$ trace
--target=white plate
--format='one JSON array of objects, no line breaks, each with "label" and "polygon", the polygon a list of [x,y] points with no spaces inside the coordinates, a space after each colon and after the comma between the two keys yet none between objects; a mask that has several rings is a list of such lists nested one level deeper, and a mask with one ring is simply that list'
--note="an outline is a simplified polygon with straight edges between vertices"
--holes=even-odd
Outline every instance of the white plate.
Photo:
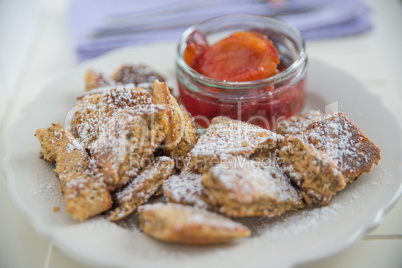
[{"label": "white plate", "polygon": [[[273,220],[259,219],[245,219],[241,221],[252,227],[254,236],[223,245],[206,247],[175,245],[156,241],[141,233],[134,218],[117,225],[99,217],[81,223],[73,221],[63,210],[65,208],[57,180],[52,172],[53,166],[38,158],[39,144],[33,134],[36,129],[46,127],[56,120],[63,123],[67,113],[75,104],[74,96],[80,93],[83,87],[83,74],[90,67],[110,73],[122,63],[147,63],[168,77],[168,84],[175,85],[174,72],[175,44],[159,44],[157,45],[122,49],[81,65],[48,86],[37,96],[36,100],[20,111],[20,115],[5,140],[5,157],[2,165],[6,176],[9,195],[18,209],[34,227],[37,233],[54,243],[58,248],[79,261],[94,266],[179,267],[191,266],[196,267],[249,267],[290,266],[329,256],[349,246],[363,236],[369,230],[378,225],[384,214],[397,199],[401,191],[402,167],[401,130],[398,122],[394,115],[384,107],[380,99],[370,93],[357,81],[344,72],[330,67],[318,61],[311,60],[308,78],[308,95],[306,109],[323,109],[327,105],[338,101],[340,110],[344,112],[364,130],[365,134],[382,149],[382,159],[379,166],[375,166],[370,174],[363,175],[355,182],[335,197],[331,205],[327,207],[289,213],[284,216]],[[56,213],[52,211],[53,206],[60,206],[62,210]]]}]

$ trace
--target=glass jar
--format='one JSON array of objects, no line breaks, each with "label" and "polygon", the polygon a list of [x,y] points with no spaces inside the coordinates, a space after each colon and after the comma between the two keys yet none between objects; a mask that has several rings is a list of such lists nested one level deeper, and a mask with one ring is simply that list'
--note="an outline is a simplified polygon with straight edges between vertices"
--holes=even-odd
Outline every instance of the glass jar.
[{"label": "glass jar", "polygon": [[[258,125],[267,129],[273,129],[279,121],[297,113],[302,109],[305,97],[305,78],[308,64],[304,40],[299,31],[295,28],[280,20],[270,17],[254,15],[231,15],[208,20],[191,27],[184,32],[178,46],[176,61],[176,72],[180,96],[180,101],[193,116],[198,124],[203,127],[208,127],[212,118],[216,116],[225,116]],[[277,49],[280,59],[278,67],[279,73],[264,79],[245,82],[231,82],[213,79],[205,76],[191,68],[184,60],[183,55],[187,45],[188,38],[194,31],[198,31],[205,36],[210,45],[236,31],[252,31],[267,35]]]}]

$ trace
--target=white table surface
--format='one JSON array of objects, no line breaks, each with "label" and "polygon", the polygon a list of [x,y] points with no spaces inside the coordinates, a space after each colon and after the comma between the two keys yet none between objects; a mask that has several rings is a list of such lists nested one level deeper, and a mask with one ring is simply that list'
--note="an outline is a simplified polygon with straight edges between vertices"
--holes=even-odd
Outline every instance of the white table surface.
[{"label": "white table surface", "polygon": [[[24,0],[6,0],[0,2],[0,139],[12,123],[18,110],[32,99],[47,84],[76,65],[77,61],[69,39],[67,20],[67,0],[38,0],[34,1]],[[365,84],[370,91],[378,96],[398,117],[402,125],[402,2],[397,0],[366,0],[372,7],[375,29],[368,34],[322,41],[307,42],[308,55],[348,72]],[[30,225],[11,204],[6,189],[5,177],[0,173],[0,267],[86,267],[65,255],[47,241],[39,237]],[[369,233],[360,241],[336,255],[316,262],[302,265],[302,267],[402,267],[402,201],[400,201],[390,210],[379,227]]]}]

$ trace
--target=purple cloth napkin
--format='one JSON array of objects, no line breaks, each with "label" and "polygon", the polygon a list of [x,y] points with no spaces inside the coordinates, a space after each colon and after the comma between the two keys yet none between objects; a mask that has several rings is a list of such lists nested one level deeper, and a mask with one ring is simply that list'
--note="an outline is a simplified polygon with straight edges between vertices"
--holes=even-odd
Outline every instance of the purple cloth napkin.
[{"label": "purple cloth napkin", "polygon": [[183,31],[191,25],[206,19],[229,14],[255,14],[276,16],[288,22],[300,30],[306,39],[317,39],[337,37],[361,33],[371,29],[370,10],[361,0],[273,0],[269,1],[259,0],[191,0],[155,0],[151,1],[131,0],[71,0],[70,9],[70,26],[73,44],[81,60],[89,59],[100,55],[108,51],[128,45],[143,44],[160,41],[178,41]]}]

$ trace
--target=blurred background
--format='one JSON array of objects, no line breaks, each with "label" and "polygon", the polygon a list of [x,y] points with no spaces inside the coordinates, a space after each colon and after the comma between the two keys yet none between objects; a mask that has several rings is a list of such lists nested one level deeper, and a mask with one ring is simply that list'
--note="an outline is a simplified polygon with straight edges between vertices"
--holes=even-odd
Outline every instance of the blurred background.
[{"label": "blurred background", "polygon": [[[60,23],[63,44],[66,48],[63,53],[70,53],[72,62],[76,63],[96,57],[111,50],[125,46],[165,41],[176,41],[188,26],[206,19],[222,15],[248,13],[277,16],[298,28],[309,43],[319,42],[323,40],[347,38],[357,36],[385,35],[383,43],[387,45],[387,49],[380,48],[378,52],[382,59],[402,58],[399,51],[402,21],[401,16],[402,2],[398,0],[236,0],[215,1],[211,0],[156,0],[152,1],[130,0],[0,0],[0,9],[0,119],[4,114],[6,105],[13,91],[18,85],[18,77],[24,70],[24,63],[32,54],[37,53],[38,40],[47,28],[52,27],[49,22],[55,15]],[[376,19],[385,21],[386,29],[378,28]],[[57,48],[48,42],[48,54],[55,52]],[[395,70],[388,71],[396,73]]]},{"label": "blurred background", "polygon": [[[307,50],[310,56],[317,57],[329,64],[345,70],[364,82],[373,91],[387,89],[385,100],[398,106],[402,103],[402,0],[273,0],[269,1],[257,0],[213,0],[155,0],[151,1],[129,0],[0,0],[0,134],[7,130],[4,126],[13,120],[8,116],[11,110],[28,102],[46,85],[63,73],[70,70],[79,63],[99,56],[111,50],[126,46],[147,44],[157,42],[176,42],[188,26],[208,18],[229,14],[248,13],[277,16],[298,28],[307,40]],[[0,178],[0,214],[4,220],[0,226],[0,267],[44,267],[69,267],[79,265],[52,248],[47,241],[37,237],[32,229],[13,208],[7,196],[4,179]],[[375,247],[360,246],[354,250],[364,255],[369,255],[381,249],[383,257],[378,257],[378,264],[386,258],[394,258],[390,265],[401,264],[392,253],[396,250],[402,253],[402,242],[400,238],[385,246],[377,243]],[[397,233],[402,238],[402,207],[399,201],[399,212],[387,217],[380,233]],[[363,262],[348,262],[341,259],[334,259],[340,265],[362,266]],[[14,252],[21,257],[12,256],[6,252]]]}]

